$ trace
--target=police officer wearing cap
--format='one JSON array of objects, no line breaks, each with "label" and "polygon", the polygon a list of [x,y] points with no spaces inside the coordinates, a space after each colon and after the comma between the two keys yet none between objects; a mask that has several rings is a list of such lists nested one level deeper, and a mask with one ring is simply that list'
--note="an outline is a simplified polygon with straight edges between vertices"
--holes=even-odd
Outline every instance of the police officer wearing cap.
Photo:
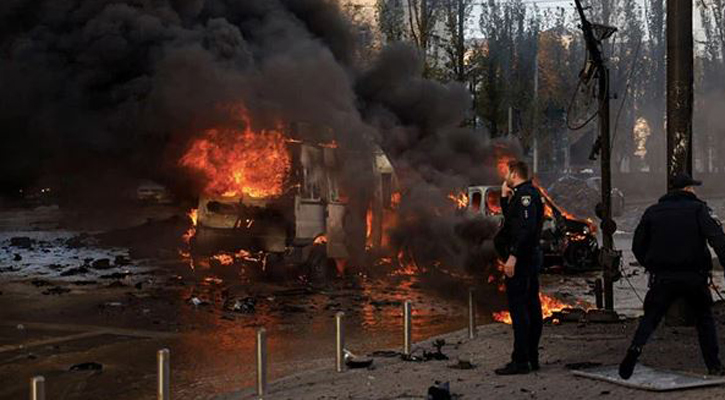
[{"label": "police officer wearing cap", "polygon": [[509,163],[509,172],[503,185],[501,202],[504,219],[504,224],[495,239],[497,251],[505,263],[504,272],[506,276],[506,292],[514,333],[514,346],[511,363],[494,371],[499,375],[523,374],[539,369],[539,359],[538,348],[543,326],[541,305],[539,297],[539,279],[538,275],[543,259],[540,247],[540,240],[544,216],[544,207],[540,193],[530,180],[528,167],[526,163],[519,161]]},{"label": "police officer wearing cap", "polygon": [[637,260],[650,273],[650,287],[644,302],[644,313],[629,349],[619,368],[619,374],[624,379],[630,379],[643,347],[673,302],[679,298],[685,298],[695,317],[701,351],[710,375],[725,375],[725,371],[719,357],[719,349],[715,323],[711,308],[713,302],[708,284],[712,267],[711,255],[707,243],[713,248],[721,264],[725,266],[725,235],[719,221],[713,216],[707,204],[696,196],[694,187],[702,185],[685,172],[673,178],[671,192],[660,198],[658,203],[648,208],[643,215],[634,235],[632,249]]}]

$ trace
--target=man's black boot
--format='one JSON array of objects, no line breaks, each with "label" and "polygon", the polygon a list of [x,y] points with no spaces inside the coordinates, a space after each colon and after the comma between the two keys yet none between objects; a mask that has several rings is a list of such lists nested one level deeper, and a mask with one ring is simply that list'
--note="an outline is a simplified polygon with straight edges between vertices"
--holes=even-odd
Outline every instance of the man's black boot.
[{"label": "man's black boot", "polygon": [[495,370],[495,375],[512,375],[527,374],[530,372],[529,363],[518,363],[512,362],[501,368]]},{"label": "man's black boot", "polygon": [[540,365],[538,359],[534,360],[532,360],[529,362],[531,371],[537,371],[540,369]]},{"label": "man's black boot", "polygon": [[640,356],[641,352],[641,348],[635,347],[630,347],[628,350],[626,355],[619,367],[619,374],[621,378],[626,380],[630,378],[632,375],[639,356]]}]

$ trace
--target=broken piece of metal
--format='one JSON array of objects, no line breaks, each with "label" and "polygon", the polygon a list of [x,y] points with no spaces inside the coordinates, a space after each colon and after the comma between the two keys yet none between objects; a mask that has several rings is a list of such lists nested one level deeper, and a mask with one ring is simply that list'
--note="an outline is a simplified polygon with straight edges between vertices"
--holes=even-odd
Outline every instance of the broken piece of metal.
[{"label": "broken piece of metal", "polygon": [[345,365],[349,368],[353,369],[368,368],[373,364],[373,359],[369,357],[362,357],[358,356],[347,350],[344,350],[344,355]]}]

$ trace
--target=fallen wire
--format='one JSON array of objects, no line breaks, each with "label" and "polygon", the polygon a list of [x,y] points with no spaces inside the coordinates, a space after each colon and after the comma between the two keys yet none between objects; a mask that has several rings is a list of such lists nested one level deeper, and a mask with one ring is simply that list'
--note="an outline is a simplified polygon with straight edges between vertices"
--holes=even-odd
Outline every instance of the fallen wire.
[{"label": "fallen wire", "polygon": [[632,283],[624,269],[623,262],[621,258],[619,268],[622,275],[625,279],[636,296],[640,301],[641,303],[645,303],[643,299]]}]

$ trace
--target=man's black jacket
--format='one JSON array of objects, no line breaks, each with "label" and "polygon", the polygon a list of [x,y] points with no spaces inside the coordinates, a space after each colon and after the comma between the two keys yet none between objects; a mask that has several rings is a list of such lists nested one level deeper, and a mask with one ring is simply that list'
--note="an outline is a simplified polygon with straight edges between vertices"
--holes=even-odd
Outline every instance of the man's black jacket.
[{"label": "man's black jacket", "polygon": [[684,191],[674,191],[660,198],[659,202],[646,210],[635,232],[632,249],[637,261],[652,273],[671,272],[706,272],[712,270],[712,261],[707,242],[713,247],[721,264],[725,265],[725,235],[719,221],[710,215],[710,210],[705,202],[699,199],[692,193]]},{"label": "man's black jacket", "polygon": [[544,216],[544,206],[540,192],[529,180],[513,188],[514,195],[501,199],[501,204],[504,217],[504,223],[495,240],[498,253],[505,259],[511,254],[517,257],[517,263],[523,263],[527,264],[535,261],[539,251],[539,246]]}]

